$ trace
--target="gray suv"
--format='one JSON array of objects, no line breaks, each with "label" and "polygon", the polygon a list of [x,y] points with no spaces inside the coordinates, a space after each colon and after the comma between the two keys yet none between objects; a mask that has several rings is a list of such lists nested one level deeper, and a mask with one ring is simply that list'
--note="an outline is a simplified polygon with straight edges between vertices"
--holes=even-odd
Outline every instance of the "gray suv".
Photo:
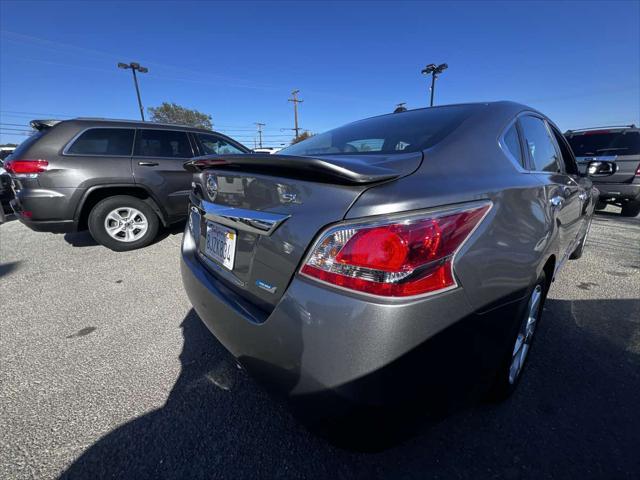
[{"label": "gray suv", "polygon": [[20,221],[33,230],[61,233],[88,229],[96,241],[112,250],[123,251],[144,247],[154,240],[160,226],[168,226],[186,219],[191,180],[191,174],[184,170],[183,163],[191,157],[209,154],[234,154],[250,152],[243,145],[219,133],[183,126],[124,120],[78,118],[64,121],[35,120],[30,123],[37,131],[20,145],[5,163],[5,167],[12,177],[15,197],[11,204]]},{"label": "gray suv", "polygon": [[635,217],[640,213],[640,129],[633,125],[616,127],[601,127],[579,130],[568,130],[565,135],[577,159],[580,171],[585,172],[588,164],[599,161],[614,162],[614,173],[600,178],[597,174],[593,180],[600,193],[600,199],[595,209],[603,209],[608,204],[620,206],[622,216]]}]

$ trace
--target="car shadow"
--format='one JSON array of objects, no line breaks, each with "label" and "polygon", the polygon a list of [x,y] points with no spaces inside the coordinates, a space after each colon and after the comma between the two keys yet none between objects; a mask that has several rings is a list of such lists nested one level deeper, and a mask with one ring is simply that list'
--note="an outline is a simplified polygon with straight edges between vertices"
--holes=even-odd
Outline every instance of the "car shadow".
[{"label": "car shadow", "polygon": [[[85,231],[66,233],[63,238],[66,242],[74,247],[88,247],[97,246],[100,244],[95,241],[88,230],[83,230]],[[156,237],[151,244],[152,245],[161,241],[172,235],[178,235],[183,233],[186,223],[187,222],[180,222],[167,227],[161,227]]]},{"label": "car shadow", "polygon": [[246,374],[191,310],[181,323],[184,345],[180,357],[182,370],[164,405],[115,429],[96,441],[62,474],[62,478],[355,478],[420,478],[433,477],[456,478],[639,478],[640,462],[636,447],[640,441],[640,323],[640,302],[636,299],[570,301],[549,299],[522,383],[511,398],[500,405],[480,404],[455,412],[439,421],[424,425],[384,450],[366,453],[335,445],[309,432],[294,419],[285,405],[265,393]]},{"label": "car shadow", "polygon": [[17,270],[22,262],[20,261],[16,261],[12,262],[4,263],[0,264],[0,278],[1,278],[14,272]]},{"label": "car shadow", "polygon": [[64,240],[72,246],[75,247],[86,247],[97,246],[99,245],[93,238],[88,230],[86,231],[72,232],[64,234]]}]

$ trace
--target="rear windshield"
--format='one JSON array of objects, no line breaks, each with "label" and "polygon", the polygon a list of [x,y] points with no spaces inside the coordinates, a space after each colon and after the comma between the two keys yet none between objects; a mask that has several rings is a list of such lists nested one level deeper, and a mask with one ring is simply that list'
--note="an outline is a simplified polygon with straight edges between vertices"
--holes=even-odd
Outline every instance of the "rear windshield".
[{"label": "rear windshield", "polygon": [[11,155],[11,159],[12,158],[18,159],[23,156],[26,151],[33,145],[35,144],[38,139],[45,135],[49,129],[42,129],[44,130],[37,131],[32,134],[26,139],[21,143],[19,144]]},{"label": "rear windshield", "polygon": [[599,133],[590,132],[582,134],[567,135],[567,139],[576,156],[580,157],[585,156],[603,156],[626,155],[636,155],[640,154],[640,132],[636,131],[628,132],[607,132]]},{"label": "rear windshield", "polygon": [[461,124],[474,110],[468,105],[451,106],[416,110],[361,120],[320,134],[281,150],[278,154],[287,155],[312,156],[338,154],[388,154],[420,151],[434,145]]}]

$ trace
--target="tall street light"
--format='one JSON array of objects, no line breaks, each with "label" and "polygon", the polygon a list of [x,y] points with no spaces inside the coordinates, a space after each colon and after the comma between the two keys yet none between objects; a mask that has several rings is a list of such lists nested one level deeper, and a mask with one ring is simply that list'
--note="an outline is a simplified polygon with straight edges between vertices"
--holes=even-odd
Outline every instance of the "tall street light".
[{"label": "tall street light", "polygon": [[135,86],[137,97],[139,107],[142,121],[145,122],[143,106],[141,100],[139,88],[136,73],[137,70],[140,73],[147,73],[148,69],[135,62],[132,62],[128,64],[122,63],[118,63],[118,68],[127,69],[131,69]]},{"label": "tall street light", "polygon": [[437,66],[434,64],[429,64],[420,72],[424,75],[430,75],[432,76],[430,92],[430,106],[433,106],[434,99],[435,81],[438,76],[445,70],[449,67],[446,63],[444,63]]}]

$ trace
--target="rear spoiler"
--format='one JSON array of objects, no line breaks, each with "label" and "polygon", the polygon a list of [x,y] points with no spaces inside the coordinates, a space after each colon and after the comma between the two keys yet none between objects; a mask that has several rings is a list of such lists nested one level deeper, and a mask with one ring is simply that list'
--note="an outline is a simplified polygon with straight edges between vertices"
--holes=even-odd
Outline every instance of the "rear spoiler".
[{"label": "rear spoiler", "polygon": [[32,120],[31,119],[30,124],[32,128],[39,131],[50,128],[57,124],[58,123],[60,123],[60,120],[55,120],[51,119],[47,120],[45,119],[43,120]]},{"label": "rear spoiler", "polygon": [[197,157],[185,163],[184,168],[191,172],[199,172],[211,168],[248,171],[288,177],[293,177],[322,182],[353,184],[362,184],[373,183],[393,179],[403,175],[401,171],[381,166],[371,165],[361,162],[344,160],[338,161],[334,158],[328,159],[271,154],[253,153],[249,154],[216,155]]}]

